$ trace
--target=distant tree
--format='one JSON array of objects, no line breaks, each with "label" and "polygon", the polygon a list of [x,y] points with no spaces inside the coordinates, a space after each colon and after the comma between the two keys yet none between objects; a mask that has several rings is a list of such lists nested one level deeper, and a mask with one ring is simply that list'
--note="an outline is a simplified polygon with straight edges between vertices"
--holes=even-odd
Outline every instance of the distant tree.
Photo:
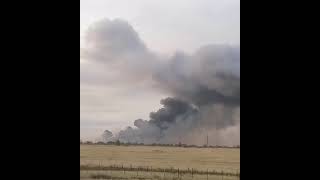
[{"label": "distant tree", "polygon": [[121,144],[120,140],[117,140],[115,143],[115,145],[120,146]]},{"label": "distant tree", "polygon": [[95,144],[102,145],[104,145],[106,143],[99,141]]},{"label": "distant tree", "polygon": [[102,138],[104,142],[108,142],[109,141],[112,136],[113,138],[113,133],[111,131],[107,130],[106,129],[102,135]]},{"label": "distant tree", "polygon": [[93,144],[93,142],[91,141],[86,141],[85,144]]}]

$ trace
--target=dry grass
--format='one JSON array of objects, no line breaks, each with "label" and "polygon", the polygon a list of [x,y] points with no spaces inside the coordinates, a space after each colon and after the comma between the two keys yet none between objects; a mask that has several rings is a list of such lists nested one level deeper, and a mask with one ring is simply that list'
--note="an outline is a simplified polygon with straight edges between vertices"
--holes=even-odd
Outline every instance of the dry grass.
[{"label": "dry grass", "polygon": [[116,165],[130,167],[130,166],[139,167],[165,168],[194,169],[201,171],[219,171],[235,173],[240,172],[240,149],[222,149],[200,148],[190,148],[168,147],[138,146],[117,146],[95,145],[80,145],[80,165],[90,165],[107,166]]},{"label": "dry grass", "polygon": [[184,174],[179,176],[176,174],[170,173],[148,172],[128,172],[124,173],[120,171],[80,171],[80,179],[85,180],[105,179],[120,180],[118,179],[127,180],[236,180],[240,179],[238,177],[228,176],[221,176],[209,175],[207,178],[207,175],[203,175],[195,174],[193,177],[187,174]]},{"label": "dry grass", "polygon": [[214,171],[216,170],[211,171],[207,170],[208,171],[202,171],[195,169],[189,169],[169,168],[157,168],[143,167],[121,166],[117,165],[109,166],[96,166],[80,165],[80,171],[122,171],[123,173],[131,171],[136,172],[136,171],[141,172],[157,172],[162,173],[160,172],[176,174],[180,175],[185,174],[193,175],[197,174],[202,175],[209,175],[228,176],[239,176],[239,174],[237,173],[226,172],[220,171]]}]

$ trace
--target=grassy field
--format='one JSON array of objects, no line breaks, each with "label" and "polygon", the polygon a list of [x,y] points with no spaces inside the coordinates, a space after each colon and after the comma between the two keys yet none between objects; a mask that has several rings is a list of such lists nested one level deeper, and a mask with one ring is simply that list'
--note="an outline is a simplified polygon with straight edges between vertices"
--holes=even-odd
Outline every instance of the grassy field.
[{"label": "grassy field", "polygon": [[[191,179],[221,179],[221,175],[216,174],[213,172],[220,172],[234,174],[240,173],[240,149],[236,149],[230,148],[226,149],[214,148],[190,148],[168,147],[142,146],[117,146],[95,145],[80,145],[80,164],[82,168],[80,166],[80,175],[81,179]],[[235,176],[224,176],[223,179],[239,179]],[[191,170],[199,173],[194,173],[193,178],[190,172]],[[209,177],[207,177],[206,172],[209,172]],[[176,173],[179,168],[180,173]],[[114,166],[118,168],[110,168]]]}]

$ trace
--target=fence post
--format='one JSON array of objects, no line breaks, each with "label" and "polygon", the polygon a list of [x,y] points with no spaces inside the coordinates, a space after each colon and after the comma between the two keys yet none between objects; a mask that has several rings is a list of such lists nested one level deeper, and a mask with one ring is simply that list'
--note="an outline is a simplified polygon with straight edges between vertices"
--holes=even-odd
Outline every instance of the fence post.
[{"label": "fence post", "polygon": [[192,177],[193,179],[193,167],[191,170]]}]

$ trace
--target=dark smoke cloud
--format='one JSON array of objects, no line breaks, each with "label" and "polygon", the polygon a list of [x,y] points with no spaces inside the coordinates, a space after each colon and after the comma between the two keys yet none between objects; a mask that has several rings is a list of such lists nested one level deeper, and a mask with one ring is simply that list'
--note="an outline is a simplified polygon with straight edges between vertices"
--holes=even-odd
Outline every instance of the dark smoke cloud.
[{"label": "dark smoke cloud", "polygon": [[177,55],[173,57],[169,63],[162,68],[154,77],[158,81],[177,97],[184,99],[201,106],[201,105],[216,104],[221,103],[231,105],[239,105],[240,101],[240,70],[240,57],[239,50],[236,48],[225,46],[208,46],[201,49],[195,53],[195,55],[188,57],[185,55]]},{"label": "dark smoke cloud", "polygon": [[86,56],[90,56],[97,60],[107,61],[113,60],[114,56],[117,56],[130,54],[143,53],[146,49],[144,44],[132,27],[125,21],[118,19],[111,21],[105,18],[105,20],[98,22],[94,24],[88,29],[85,37],[86,45],[91,51],[83,51],[89,54],[83,54]]},{"label": "dark smoke cloud", "polygon": [[182,119],[186,119],[187,118],[192,114],[197,112],[197,110],[195,109],[189,104],[183,101],[177,99],[171,98],[167,98],[160,101],[160,103],[164,106],[156,112],[151,112],[150,115],[150,119],[149,123],[156,125],[158,128],[163,129],[168,129],[171,124],[176,122],[176,120],[178,117]]},{"label": "dark smoke cloud", "polygon": [[[127,22],[120,20],[105,20],[95,24],[88,30],[86,38],[87,43],[87,47],[81,50],[81,57],[87,60],[100,63],[109,68],[116,68],[124,78],[139,80],[147,83],[155,89],[165,92],[172,97],[161,100],[162,108],[155,112],[151,112],[148,120],[139,119],[133,122],[135,127],[129,127],[121,131],[116,135],[109,138],[110,140],[119,139],[122,141],[152,143],[177,143],[177,138],[183,137],[184,143],[195,144],[204,144],[200,137],[207,133],[216,138],[214,143],[231,144],[239,144],[240,116],[240,48],[223,45],[211,45],[203,47],[191,55],[180,52],[169,58],[163,58],[149,50],[134,30]],[[132,88],[132,92],[140,90]]]}]

